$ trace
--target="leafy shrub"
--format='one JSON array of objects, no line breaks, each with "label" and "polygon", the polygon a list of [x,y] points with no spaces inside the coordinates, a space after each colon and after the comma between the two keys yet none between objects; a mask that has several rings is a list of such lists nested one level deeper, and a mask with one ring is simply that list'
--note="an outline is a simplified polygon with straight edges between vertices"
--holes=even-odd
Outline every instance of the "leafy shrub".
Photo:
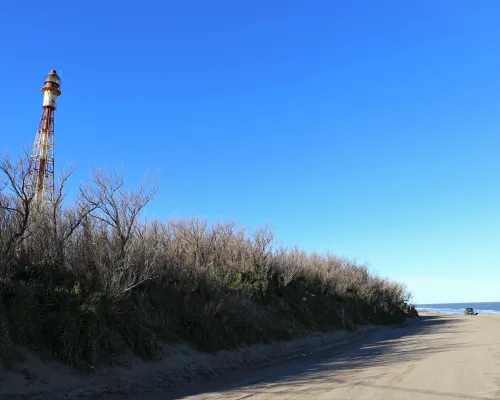
[{"label": "leafy shrub", "polygon": [[4,296],[5,303],[13,337],[17,338],[20,342],[36,349],[47,347],[51,349],[56,356],[73,366],[94,365],[97,360],[97,350],[103,338],[102,332],[106,322],[105,313],[102,300],[102,293],[95,292],[87,293],[81,289],[79,283],[74,275],[60,267],[46,264],[25,266],[16,269],[11,280],[8,291]]}]

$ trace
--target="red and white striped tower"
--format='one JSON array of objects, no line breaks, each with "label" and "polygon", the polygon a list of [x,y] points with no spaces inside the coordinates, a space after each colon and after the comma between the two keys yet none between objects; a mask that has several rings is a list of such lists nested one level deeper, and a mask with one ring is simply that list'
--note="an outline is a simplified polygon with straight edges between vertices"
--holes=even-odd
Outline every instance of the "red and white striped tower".
[{"label": "red and white striped tower", "polygon": [[56,99],[61,94],[60,87],[60,79],[55,70],[51,70],[45,77],[45,83],[41,90],[43,93],[42,114],[37,132],[30,159],[28,173],[28,186],[34,196],[35,204],[39,205],[42,201],[52,199],[54,192],[54,112],[56,108]]}]

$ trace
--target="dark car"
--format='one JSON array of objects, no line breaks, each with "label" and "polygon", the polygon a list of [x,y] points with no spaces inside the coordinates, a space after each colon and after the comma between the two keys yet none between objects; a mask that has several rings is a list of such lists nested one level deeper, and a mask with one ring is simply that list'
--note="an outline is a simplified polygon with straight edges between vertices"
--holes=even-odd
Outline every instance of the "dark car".
[{"label": "dark car", "polygon": [[465,315],[477,315],[478,313],[473,310],[475,309],[471,308],[466,308],[465,311]]}]

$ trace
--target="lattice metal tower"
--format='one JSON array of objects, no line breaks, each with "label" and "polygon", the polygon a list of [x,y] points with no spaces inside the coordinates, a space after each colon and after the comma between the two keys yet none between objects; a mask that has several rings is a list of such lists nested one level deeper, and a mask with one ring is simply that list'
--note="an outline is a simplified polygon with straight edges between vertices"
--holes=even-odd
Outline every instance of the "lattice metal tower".
[{"label": "lattice metal tower", "polygon": [[41,90],[43,93],[43,99],[42,106],[43,110],[32,151],[29,163],[28,176],[28,188],[34,196],[35,203],[39,205],[42,201],[52,199],[54,192],[54,114],[56,107],[56,99],[61,94],[60,87],[60,79],[55,70],[51,70],[45,77],[45,83]]}]

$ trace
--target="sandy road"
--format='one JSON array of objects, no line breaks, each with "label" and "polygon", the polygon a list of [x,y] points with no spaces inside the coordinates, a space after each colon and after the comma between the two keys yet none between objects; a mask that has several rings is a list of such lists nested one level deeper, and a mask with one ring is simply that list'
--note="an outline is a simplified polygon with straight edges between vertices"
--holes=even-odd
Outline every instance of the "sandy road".
[{"label": "sandy road", "polygon": [[336,355],[324,354],[321,359],[317,357],[263,370],[224,386],[201,387],[194,390],[201,394],[188,396],[159,393],[142,398],[152,400],[171,398],[196,399],[260,400],[277,398],[310,400],[314,399],[393,400],[417,400],[470,399],[475,400],[500,399],[500,318],[484,316],[460,316],[425,315],[422,321],[403,328],[380,332],[358,347]]}]

